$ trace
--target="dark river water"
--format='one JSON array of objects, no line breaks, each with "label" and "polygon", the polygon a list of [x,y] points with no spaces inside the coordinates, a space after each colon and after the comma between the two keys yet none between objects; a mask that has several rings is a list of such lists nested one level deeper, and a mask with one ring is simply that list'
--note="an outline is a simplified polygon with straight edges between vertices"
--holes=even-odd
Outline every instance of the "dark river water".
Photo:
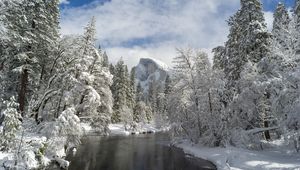
[{"label": "dark river water", "polygon": [[201,159],[194,158],[185,154],[182,150],[168,146],[169,138],[166,134],[152,134],[133,136],[112,136],[108,137],[90,136],[83,138],[81,146],[77,150],[75,155],[70,154],[67,158],[67,160],[71,161],[69,170],[195,170],[216,169],[212,163]]}]

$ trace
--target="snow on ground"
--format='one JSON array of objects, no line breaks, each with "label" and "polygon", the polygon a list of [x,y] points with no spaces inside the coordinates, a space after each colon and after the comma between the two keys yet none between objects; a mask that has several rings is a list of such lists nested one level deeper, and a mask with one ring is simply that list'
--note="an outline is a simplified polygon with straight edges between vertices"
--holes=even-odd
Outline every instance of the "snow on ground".
[{"label": "snow on ground", "polygon": [[[24,133],[23,141],[21,145],[19,154],[20,156],[17,166],[14,165],[16,157],[15,156],[16,150],[14,150],[10,152],[0,152],[0,170],[6,169],[3,167],[15,167],[18,169],[30,169],[37,168],[41,166],[45,166],[49,164],[51,160],[46,157],[42,156],[41,156],[39,161],[37,158],[37,154],[39,150],[43,147],[46,142],[46,137],[31,133]],[[18,138],[20,139],[22,134],[18,134]],[[16,144],[19,145],[19,143]],[[20,141],[22,140],[17,140]]]},{"label": "snow on ground", "polygon": [[110,133],[110,134],[115,135],[129,135],[130,133],[130,132],[125,130],[125,128],[123,124],[111,124],[109,125]]},{"label": "snow on ground", "polygon": [[154,133],[164,131],[168,131],[169,129],[169,127],[166,127],[156,128],[154,124],[143,124],[139,126],[140,127],[135,130],[125,130],[125,128],[124,124],[110,124],[109,127],[111,136],[112,135],[127,135],[134,134],[149,133]]},{"label": "snow on ground", "polygon": [[[4,170],[6,166],[7,167],[14,167],[19,170],[26,169],[34,169],[38,168],[42,166],[47,166],[53,159],[51,153],[61,156],[61,155],[65,155],[64,147],[63,143],[56,142],[55,148],[52,148],[51,151],[45,149],[50,146],[48,146],[49,142],[46,137],[42,135],[37,133],[37,129],[38,127],[32,119],[23,119],[23,130],[19,131],[16,136],[17,140],[16,145],[14,149],[7,152],[0,152],[0,170]],[[17,150],[20,146],[18,163],[15,167],[15,162]],[[62,147],[62,150],[57,149]],[[22,133],[24,134],[22,139]]]},{"label": "snow on ground", "polygon": [[262,151],[256,151],[238,148],[233,147],[221,148],[209,148],[201,146],[195,145],[190,144],[186,142],[181,143],[176,145],[176,146],[183,149],[185,153],[190,154],[203,159],[208,160],[215,164],[219,170],[259,170],[270,169],[274,170],[277,169],[283,170],[287,169],[300,170],[300,153],[290,152],[283,148],[279,149],[272,148],[266,149]]},{"label": "snow on ground", "polygon": [[91,132],[93,130],[89,123],[85,123],[81,122],[80,124],[85,134],[86,133]]},{"label": "snow on ground", "polygon": [[0,170],[5,170],[3,166],[2,168],[3,163],[8,159],[13,157],[13,154],[9,153],[6,153],[0,152]]}]

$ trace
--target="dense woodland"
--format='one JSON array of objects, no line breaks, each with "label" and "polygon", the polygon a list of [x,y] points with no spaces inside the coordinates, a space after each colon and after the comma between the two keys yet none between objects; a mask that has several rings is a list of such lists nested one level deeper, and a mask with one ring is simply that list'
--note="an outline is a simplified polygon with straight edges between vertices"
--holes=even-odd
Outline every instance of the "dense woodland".
[{"label": "dense woodland", "polygon": [[[241,0],[241,8],[228,20],[229,30],[228,41],[223,45],[213,49],[214,56],[212,64],[206,53],[196,49],[178,49],[178,56],[174,56],[174,67],[170,70],[165,82],[165,88],[157,90],[155,83],[151,85],[146,93],[136,81],[134,68],[130,71],[122,59],[115,65],[109,64],[109,57],[104,50],[96,45],[96,38],[95,17],[90,20],[83,35],[59,36],[59,0],[1,0],[0,5],[0,121],[2,128],[0,136],[0,150],[5,151],[16,150],[22,139],[16,134],[25,133],[37,133],[45,135],[49,141],[63,142],[66,148],[79,144],[82,133],[81,122],[87,123],[100,133],[109,134],[108,125],[112,123],[124,123],[127,129],[134,129],[143,124],[154,122],[159,126],[166,125],[171,125],[174,139],[188,139],[195,143],[202,143],[212,147],[229,145],[254,149],[262,149],[262,141],[270,141],[281,138],[288,142],[298,151],[300,150],[300,30],[300,0],[296,2],[291,16],[283,4],[279,4],[274,14],[273,28],[271,32],[267,30],[260,0]],[[47,150],[55,147],[55,142],[47,145]]]}]

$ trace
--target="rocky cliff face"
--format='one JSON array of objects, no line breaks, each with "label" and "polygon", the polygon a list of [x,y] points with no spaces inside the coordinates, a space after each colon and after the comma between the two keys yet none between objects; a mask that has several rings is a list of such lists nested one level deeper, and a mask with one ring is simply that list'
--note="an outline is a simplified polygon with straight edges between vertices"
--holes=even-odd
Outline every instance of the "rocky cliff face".
[{"label": "rocky cliff face", "polygon": [[155,84],[155,88],[159,91],[164,89],[165,80],[169,70],[167,65],[161,62],[154,59],[146,58],[141,58],[139,63],[135,68],[135,72],[136,80],[137,84],[140,83],[143,89],[145,94],[147,94],[149,89],[150,84],[153,83]]}]

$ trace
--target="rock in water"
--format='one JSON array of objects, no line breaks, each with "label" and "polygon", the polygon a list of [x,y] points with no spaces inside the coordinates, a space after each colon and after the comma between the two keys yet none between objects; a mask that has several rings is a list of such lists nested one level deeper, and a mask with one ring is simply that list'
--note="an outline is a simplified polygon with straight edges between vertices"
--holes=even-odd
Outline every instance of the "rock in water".
[{"label": "rock in water", "polygon": [[61,158],[57,157],[59,156],[54,156],[55,161],[59,164],[61,168],[66,169],[69,167],[70,162]]}]

